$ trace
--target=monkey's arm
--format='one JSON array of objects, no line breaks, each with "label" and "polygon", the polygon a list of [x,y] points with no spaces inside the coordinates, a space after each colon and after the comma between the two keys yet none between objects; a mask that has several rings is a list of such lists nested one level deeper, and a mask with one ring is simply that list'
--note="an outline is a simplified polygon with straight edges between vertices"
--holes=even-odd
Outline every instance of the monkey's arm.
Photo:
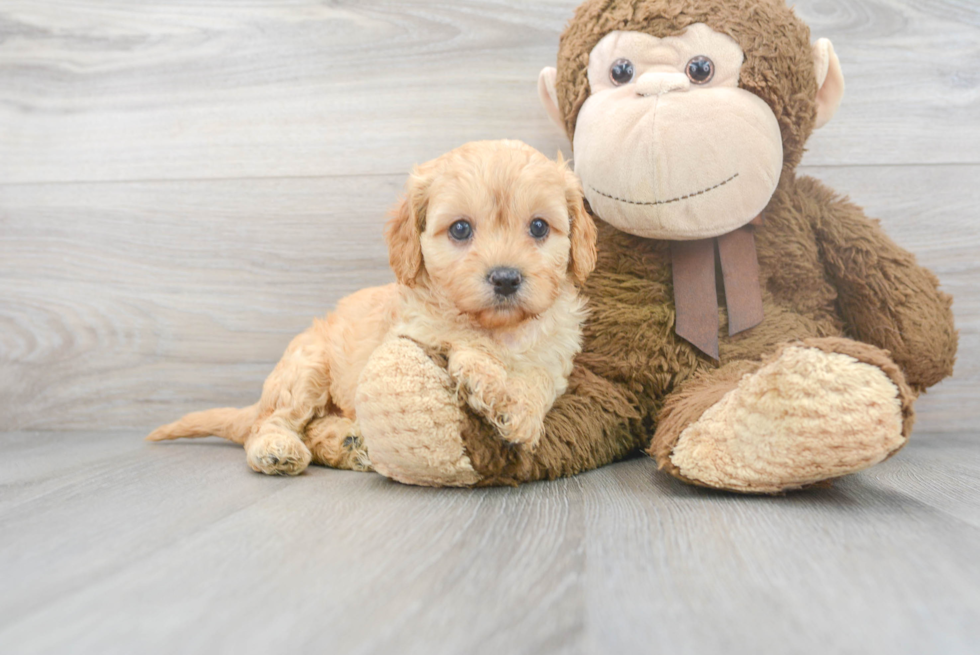
[{"label": "monkey's arm", "polygon": [[914,255],[895,244],[874,221],[866,217],[860,208],[839,197],[815,180],[801,177],[798,182],[798,191],[804,196],[802,206],[810,213],[826,271],[838,290],[838,302],[849,331],[855,338],[890,351],[893,358],[902,368],[910,385],[919,392],[952,374],[958,339],[951,310],[952,297],[938,289],[939,282],[934,274],[917,264]]},{"label": "monkey's arm", "polygon": [[572,370],[567,392],[557,399],[545,420],[545,432],[535,449],[507,443],[488,420],[459,402],[454,381],[447,370],[448,358],[445,353],[427,351],[416,342],[401,337],[387,340],[372,355],[360,377],[356,406],[364,445],[374,468],[381,474],[406,483],[434,486],[514,485],[533,480],[552,479],[585,471],[628,456],[646,442],[641,431],[630,428],[641,418],[633,406],[634,398],[620,386],[600,377],[578,361]]}]

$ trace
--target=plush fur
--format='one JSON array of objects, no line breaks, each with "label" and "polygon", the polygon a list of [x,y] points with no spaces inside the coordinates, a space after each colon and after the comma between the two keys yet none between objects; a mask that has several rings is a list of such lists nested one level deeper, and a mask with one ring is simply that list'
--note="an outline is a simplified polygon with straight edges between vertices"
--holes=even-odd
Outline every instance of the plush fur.
[{"label": "plush fur", "polygon": [[[755,233],[765,316],[763,324],[729,337],[723,296],[719,298],[720,362],[710,359],[675,334],[670,242],[628,235],[599,220],[599,260],[584,289],[591,307],[583,349],[570,376],[568,392],[557,400],[545,421],[546,431],[536,450],[503,446],[490,427],[473,414],[457,417],[468,462],[480,480],[464,484],[510,484],[574,474],[646,449],[663,470],[687,482],[742,492],[774,493],[805,486],[864,468],[897,451],[908,440],[914,396],[951,374],[957,346],[949,296],[938,290],[938,280],[851,203],[816,181],[794,172],[816,120],[817,73],[808,29],[781,0],[589,0],[580,6],[562,37],[558,60],[557,95],[570,139],[574,134],[577,112],[589,94],[586,70],[590,50],[610,30],[637,30],[659,37],[674,35],[698,21],[734,38],[746,53],[739,85],[764,99],[780,123],[785,160],[779,184]],[[798,383],[787,402],[810,397],[810,419],[779,421],[779,402],[765,410],[764,391],[791,377]],[[758,429],[739,429],[761,416],[772,424]],[[763,456],[773,439],[778,440],[778,456]],[[446,361],[430,356],[426,367],[443,368]],[[391,433],[375,435],[375,441],[400,438]],[[369,362],[365,378],[381,375]],[[423,470],[425,462],[416,462],[408,469]]]},{"label": "plush fur", "polygon": [[[389,338],[420,345],[446,357],[447,370],[431,376],[453,390],[453,399],[444,403],[458,413],[458,397],[495,429],[498,439],[534,450],[542,434],[544,417],[556,398],[565,391],[574,355],[581,349],[581,328],[586,312],[576,288],[590,273],[595,263],[595,227],[584,207],[579,181],[562,162],[553,162],[519,141],[470,143],[416,169],[408,182],[407,193],[386,228],[390,259],[399,283],[363,290],[342,300],[334,312],[295,338],[267,380],[259,403],[244,409],[218,409],[194,413],[151,433],[150,440],[217,435],[244,444],[250,467],[267,474],[299,474],[309,463],[363,470],[370,466],[361,435],[355,403],[359,377],[370,356]],[[521,273],[515,292],[502,294],[493,283],[493,272],[503,266]],[[456,479],[466,482],[464,456],[450,444],[436,449],[439,458],[453,460]],[[383,361],[387,373],[403,373],[412,356]],[[454,238],[449,229],[463,219],[472,231],[467,238]],[[528,228],[535,218],[547,222],[547,234],[533,235]],[[421,439],[412,439],[416,453],[436,431],[422,429]],[[447,483],[447,476],[431,471],[421,483]],[[440,416],[438,408],[430,406],[427,426]],[[397,394],[399,383],[385,384],[385,392]],[[372,391],[360,394],[369,404]],[[398,424],[410,430],[411,421]]]}]

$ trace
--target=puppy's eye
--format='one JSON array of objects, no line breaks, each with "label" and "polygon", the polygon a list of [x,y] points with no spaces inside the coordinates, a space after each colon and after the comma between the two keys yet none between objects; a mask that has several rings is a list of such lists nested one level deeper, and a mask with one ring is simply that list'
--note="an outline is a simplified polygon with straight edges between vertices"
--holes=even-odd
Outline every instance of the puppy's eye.
[{"label": "puppy's eye", "polygon": [[457,241],[466,241],[471,237],[473,232],[471,224],[467,221],[463,220],[458,220],[450,226],[448,231],[451,238]]},{"label": "puppy's eye", "polygon": [[714,63],[709,58],[702,56],[698,56],[693,58],[688,62],[686,70],[687,75],[691,81],[696,84],[705,84],[713,78],[715,71]]},{"label": "puppy's eye", "polygon": [[610,68],[610,77],[612,81],[617,87],[628,83],[634,78],[634,68],[632,62],[624,57],[615,61]]},{"label": "puppy's eye", "polygon": [[536,218],[531,221],[529,228],[529,232],[534,238],[539,239],[543,238],[548,235],[550,228],[547,222],[540,218]]}]

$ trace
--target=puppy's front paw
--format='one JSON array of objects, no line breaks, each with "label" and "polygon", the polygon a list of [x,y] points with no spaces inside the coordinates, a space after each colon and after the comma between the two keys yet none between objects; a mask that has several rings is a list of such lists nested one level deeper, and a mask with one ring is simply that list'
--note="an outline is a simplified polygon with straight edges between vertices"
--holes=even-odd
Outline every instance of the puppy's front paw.
[{"label": "puppy's front paw", "polygon": [[533,449],[537,446],[544,433],[544,423],[541,417],[534,416],[524,407],[516,403],[507,408],[507,412],[501,416],[501,423],[497,426],[500,436],[507,442],[520,445]]},{"label": "puppy's front paw", "polygon": [[311,452],[302,442],[297,434],[289,432],[283,429],[266,426],[250,437],[246,445],[247,462],[253,470],[269,475],[298,475],[306,469],[311,460]]},{"label": "puppy's front paw", "polygon": [[499,428],[500,416],[511,403],[506,387],[507,376],[503,367],[489,357],[474,353],[462,352],[453,354],[450,358],[448,371],[457,386],[457,392],[464,397],[466,402],[473,411],[486,418]]}]

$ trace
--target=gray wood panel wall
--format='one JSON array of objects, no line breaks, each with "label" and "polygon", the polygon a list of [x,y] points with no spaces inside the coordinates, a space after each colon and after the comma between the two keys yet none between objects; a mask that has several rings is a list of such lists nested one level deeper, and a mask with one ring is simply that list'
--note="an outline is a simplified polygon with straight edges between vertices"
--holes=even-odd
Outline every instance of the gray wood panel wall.
[{"label": "gray wood panel wall", "polygon": [[[559,34],[578,0],[525,3],[512,0],[314,2],[310,0],[155,1],[109,0],[3,0],[0,4],[0,421],[6,430],[96,430],[114,427],[144,430],[196,408],[252,402],[288,339],[348,292],[391,279],[381,232],[387,208],[395,201],[409,167],[472,139],[520,138],[551,155],[571,148],[538,107],[535,84],[539,68],[554,64]],[[919,401],[920,431],[974,430],[980,416],[980,8],[976,0],[799,0],[795,5],[817,36],[834,40],[849,86],[839,115],[812,138],[802,171],[817,176],[868,209],[897,240],[937,273],[953,296],[962,342],[956,375]]]}]

